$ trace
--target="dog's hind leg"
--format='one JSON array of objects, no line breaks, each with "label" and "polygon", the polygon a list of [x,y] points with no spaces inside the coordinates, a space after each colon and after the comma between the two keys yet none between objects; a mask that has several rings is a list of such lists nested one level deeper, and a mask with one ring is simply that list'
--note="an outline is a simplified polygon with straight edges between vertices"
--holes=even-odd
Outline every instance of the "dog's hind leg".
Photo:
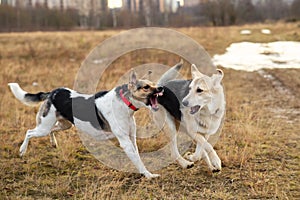
[{"label": "dog's hind leg", "polygon": [[54,132],[50,132],[50,142],[52,146],[52,147],[57,148],[58,148],[58,145]]},{"label": "dog's hind leg", "polygon": [[157,127],[162,128],[163,132],[167,134],[170,139],[170,147],[172,160],[176,161],[182,168],[189,168],[193,167],[194,163],[187,160],[182,157],[179,152],[177,146],[177,131],[176,127],[175,120],[161,105],[159,109],[159,110],[155,112],[151,112],[153,113],[153,119]]},{"label": "dog's hind leg", "polygon": [[179,165],[183,168],[190,168],[194,166],[194,162],[191,162],[183,158],[179,152],[177,145],[177,132],[175,123],[175,119],[173,117],[169,116],[168,116],[166,120],[167,125],[169,130],[167,130],[167,133],[168,131],[171,142],[171,153],[172,159],[176,160]]},{"label": "dog's hind leg", "polygon": [[43,114],[39,113],[38,112],[38,116],[39,116],[37,120],[38,124],[37,125],[34,129],[30,130],[27,131],[26,134],[25,138],[20,148],[20,155],[21,157],[25,154],[30,138],[35,137],[40,137],[45,136],[49,134],[56,121],[55,109],[53,106],[49,106],[48,110],[44,110],[42,109],[39,111],[45,111]]},{"label": "dog's hind leg", "polygon": [[54,127],[51,129],[50,136],[50,141],[53,147],[57,148],[58,146],[57,140],[56,140],[54,132],[65,130],[66,130],[72,127],[72,123],[64,119],[59,119],[56,123]]}]

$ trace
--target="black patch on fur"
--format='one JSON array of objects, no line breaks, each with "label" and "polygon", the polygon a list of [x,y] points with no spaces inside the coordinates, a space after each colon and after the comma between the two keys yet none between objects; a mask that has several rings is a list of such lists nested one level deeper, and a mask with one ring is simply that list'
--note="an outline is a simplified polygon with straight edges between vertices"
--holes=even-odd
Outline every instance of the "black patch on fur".
[{"label": "black patch on fur", "polygon": [[29,93],[25,94],[25,99],[31,102],[40,102],[45,100],[49,96],[50,92],[38,92],[40,93],[33,94]]},{"label": "black patch on fur", "polygon": [[162,105],[174,118],[181,121],[181,118],[182,114],[180,108],[183,106],[182,103],[183,98],[188,94],[189,90],[189,86],[191,82],[191,80],[173,80],[175,81],[170,81],[166,83],[163,87],[164,91],[163,95],[158,97],[158,103]]},{"label": "black patch on fur", "polygon": [[180,120],[181,118],[180,104],[175,94],[168,88],[164,86],[164,91],[163,95],[158,97],[158,103],[162,105],[175,119]]},{"label": "black patch on fur", "polygon": [[116,87],[115,92],[116,92],[116,96],[121,100],[120,93],[121,88],[123,91],[123,95],[128,98],[128,96],[127,95],[129,90],[128,89],[128,84],[123,84],[123,85]]},{"label": "black patch on fur", "polygon": [[63,88],[60,88],[53,91],[52,92],[49,97],[49,99],[56,109],[59,114],[63,117],[69,121],[74,124],[72,108],[72,100],[70,97],[70,91],[67,90]]},{"label": "black patch on fur", "polygon": [[69,121],[74,124],[74,117],[82,121],[90,122],[93,127],[97,129],[105,129],[105,130],[109,129],[107,122],[102,114],[97,110],[95,103],[95,99],[100,98],[105,95],[109,91],[102,91],[88,98],[80,97],[71,98],[71,92],[63,88],[55,89],[51,94],[49,98],[59,114]]}]

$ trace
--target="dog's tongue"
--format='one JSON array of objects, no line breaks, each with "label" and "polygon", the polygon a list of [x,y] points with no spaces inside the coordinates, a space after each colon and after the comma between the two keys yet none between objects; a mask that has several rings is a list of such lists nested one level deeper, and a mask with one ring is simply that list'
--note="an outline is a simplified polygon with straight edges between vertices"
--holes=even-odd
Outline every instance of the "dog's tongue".
[{"label": "dog's tongue", "polygon": [[192,107],[191,108],[190,114],[194,114],[197,113],[200,108],[200,107],[201,106],[197,105]]},{"label": "dog's tongue", "polygon": [[151,104],[151,108],[155,111],[159,110],[158,109],[158,105],[157,98],[155,97],[151,97],[150,100]]},{"label": "dog's tongue", "polygon": [[163,92],[161,92],[156,95],[158,96],[163,96]]}]

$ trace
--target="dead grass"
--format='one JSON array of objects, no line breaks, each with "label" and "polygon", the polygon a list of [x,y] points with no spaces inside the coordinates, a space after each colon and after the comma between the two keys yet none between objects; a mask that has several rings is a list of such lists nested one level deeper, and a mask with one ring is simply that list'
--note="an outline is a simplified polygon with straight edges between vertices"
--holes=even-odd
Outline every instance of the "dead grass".
[{"label": "dead grass", "polygon": [[[246,72],[224,69],[225,73],[224,83],[226,90],[227,114],[220,141],[215,146],[224,166],[222,172],[215,174],[209,173],[204,162],[198,162],[193,169],[184,170],[174,163],[156,172],[162,176],[154,180],[147,180],[139,175],[121,172],[108,168],[93,157],[84,147],[74,129],[56,134],[60,148],[52,149],[48,138],[32,139],[26,156],[22,159],[18,157],[18,150],[27,129],[35,126],[35,114],[38,108],[26,107],[13,98],[7,87],[7,82],[17,82],[29,91],[49,90],[62,86],[72,87],[77,72],[84,57],[100,42],[109,37],[118,33],[117,31],[98,32],[13,33],[0,35],[0,84],[0,136],[0,199],[296,199],[300,198],[299,187],[300,182],[299,135],[299,70],[270,70],[270,72],[292,91],[295,98],[288,98],[275,89],[271,83],[255,72]],[[226,47],[232,42],[243,41],[265,42],[280,40],[300,40],[300,31],[297,24],[256,24],[241,27],[195,28],[177,29],[193,38],[205,47],[211,55],[224,52]],[[100,88],[110,89],[115,85],[118,77],[132,66],[146,62],[153,61],[171,65],[178,61],[178,56],[168,56],[160,52],[149,56],[146,51],[128,55],[114,63]],[[146,151],[155,147],[156,142],[161,144],[162,140],[158,135],[159,143],[154,138],[149,142],[139,141],[140,148]],[[270,28],[274,34],[268,36],[259,34],[260,28]],[[255,34],[248,36],[239,36],[240,29],[250,29]],[[32,86],[32,82],[38,82],[38,87]],[[145,115],[140,115],[139,119],[145,119]]]}]

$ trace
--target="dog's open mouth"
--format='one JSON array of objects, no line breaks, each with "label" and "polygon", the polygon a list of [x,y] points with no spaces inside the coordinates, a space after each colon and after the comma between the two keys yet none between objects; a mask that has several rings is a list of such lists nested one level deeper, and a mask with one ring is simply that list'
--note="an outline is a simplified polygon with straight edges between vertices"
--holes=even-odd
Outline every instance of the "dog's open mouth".
[{"label": "dog's open mouth", "polygon": [[163,95],[163,90],[161,90],[154,92],[149,98],[149,105],[151,106],[152,110],[157,111],[159,109],[158,105],[158,101],[157,99],[158,97]]},{"label": "dog's open mouth", "polygon": [[198,112],[200,108],[200,106],[198,105],[191,107],[190,112],[190,114],[194,114]]}]

